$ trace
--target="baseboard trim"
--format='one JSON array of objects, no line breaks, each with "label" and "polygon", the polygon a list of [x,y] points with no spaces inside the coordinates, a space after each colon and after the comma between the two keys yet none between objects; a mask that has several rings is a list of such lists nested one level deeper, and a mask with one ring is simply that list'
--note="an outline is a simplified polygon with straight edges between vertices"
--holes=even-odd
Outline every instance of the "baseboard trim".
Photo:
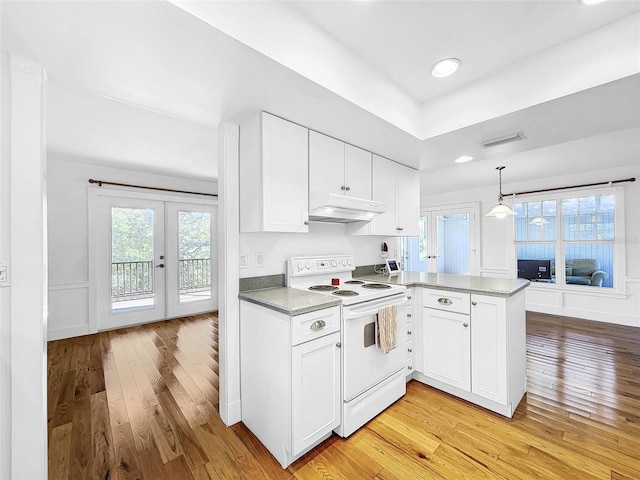
[{"label": "baseboard trim", "polygon": [[67,327],[59,329],[51,330],[47,331],[47,341],[51,341],[86,335],[90,333],[87,325],[76,325],[78,326]]}]

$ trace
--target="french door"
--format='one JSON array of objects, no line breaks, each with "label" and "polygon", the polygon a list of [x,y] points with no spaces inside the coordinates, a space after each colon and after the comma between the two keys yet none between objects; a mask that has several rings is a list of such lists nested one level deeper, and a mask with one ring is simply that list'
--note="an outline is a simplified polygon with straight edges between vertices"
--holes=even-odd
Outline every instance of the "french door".
[{"label": "french door", "polygon": [[420,220],[420,237],[408,237],[403,240],[403,257],[406,270],[421,271],[432,273],[448,273],[464,275],[477,275],[478,270],[477,247],[477,222],[479,211],[477,204],[469,204],[435,208],[423,210]]},{"label": "french door", "polygon": [[95,195],[92,208],[95,242],[96,330],[105,330],[194,314],[217,309],[216,260],[216,206],[212,204],[197,204],[147,198],[110,195]]}]

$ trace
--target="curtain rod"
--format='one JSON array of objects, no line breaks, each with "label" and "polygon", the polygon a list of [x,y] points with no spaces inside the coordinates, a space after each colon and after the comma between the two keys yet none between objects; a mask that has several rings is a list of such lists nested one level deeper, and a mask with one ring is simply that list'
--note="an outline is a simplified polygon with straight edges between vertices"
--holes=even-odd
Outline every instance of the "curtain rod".
[{"label": "curtain rod", "polygon": [[506,194],[503,195],[504,197],[521,195],[553,191],[569,189],[585,187],[599,186],[606,185],[610,185],[627,182],[635,182],[635,176],[630,178],[617,180],[605,182],[601,182],[585,184],[569,186],[544,189],[528,191]]},{"label": "curtain rod", "polygon": [[163,191],[177,193],[193,194],[198,195],[208,196],[215,197],[219,196],[216,194],[211,194],[207,193],[186,191],[166,188],[145,186],[129,184],[113,182],[105,181],[101,180],[89,179],[89,183],[94,184],[98,184],[98,186],[107,185],[111,185],[144,189]]}]

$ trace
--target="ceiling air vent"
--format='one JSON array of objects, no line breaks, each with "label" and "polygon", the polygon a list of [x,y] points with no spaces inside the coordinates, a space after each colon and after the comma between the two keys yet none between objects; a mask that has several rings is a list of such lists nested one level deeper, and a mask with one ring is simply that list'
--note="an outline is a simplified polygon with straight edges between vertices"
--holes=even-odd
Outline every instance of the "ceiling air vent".
[{"label": "ceiling air vent", "polygon": [[526,138],[522,132],[507,135],[489,140],[482,142],[482,146],[486,148],[488,147],[492,147],[509,143],[522,140]]}]

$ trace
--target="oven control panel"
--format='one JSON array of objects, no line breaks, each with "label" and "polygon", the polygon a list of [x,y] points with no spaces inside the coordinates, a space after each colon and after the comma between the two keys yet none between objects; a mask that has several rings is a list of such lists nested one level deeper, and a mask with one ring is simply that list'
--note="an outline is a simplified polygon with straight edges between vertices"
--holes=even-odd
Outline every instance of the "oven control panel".
[{"label": "oven control panel", "polygon": [[340,272],[351,271],[355,269],[353,257],[349,255],[330,255],[332,256],[298,257],[294,257],[290,258],[288,264],[289,276],[304,276],[325,273],[336,273]]}]

